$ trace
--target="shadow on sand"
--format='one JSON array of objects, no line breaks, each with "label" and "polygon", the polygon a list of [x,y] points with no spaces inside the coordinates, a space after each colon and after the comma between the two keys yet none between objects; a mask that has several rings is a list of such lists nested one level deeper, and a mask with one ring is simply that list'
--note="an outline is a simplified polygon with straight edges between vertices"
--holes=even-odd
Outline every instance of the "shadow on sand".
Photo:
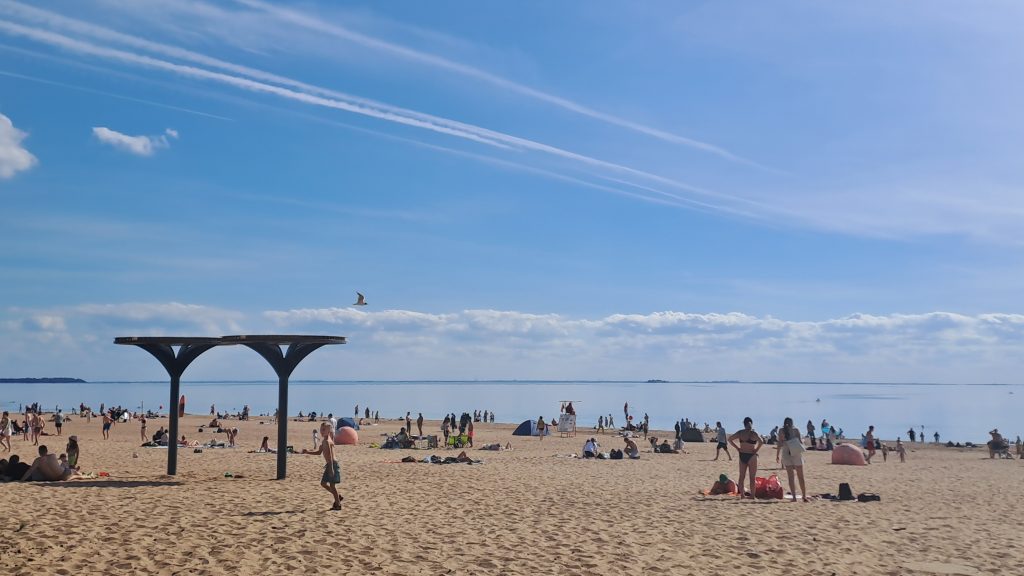
[{"label": "shadow on sand", "polygon": [[183,483],[179,481],[164,481],[124,480],[71,480],[63,482],[36,482],[32,484],[42,487],[63,488],[127,488],[150,487],[160,487],[179,486]]}]

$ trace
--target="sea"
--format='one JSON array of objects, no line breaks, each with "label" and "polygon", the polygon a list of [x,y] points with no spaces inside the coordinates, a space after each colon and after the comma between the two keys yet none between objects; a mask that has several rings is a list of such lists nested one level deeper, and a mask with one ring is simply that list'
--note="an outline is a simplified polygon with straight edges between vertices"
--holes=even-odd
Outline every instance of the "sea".
[{"label": "sea", "polygon": [[[301,412],[352,416],[356,405],[380,412],[382,419],[400,418],[410,411],[414,420],[421,411],[426,419],[442,419],[445,413],[493,410],[497,422],[518,423],[526,419],[557,418],[562,401],[573,401],[579,429],[595,426],[599,415],[612,416],[617,427],[623,425],[624,403],[629,403],[629,413],[639,420],[647,413],[652,429],[672,429],[675,422],[686,418],[701,426],[719,421],[730,431],[741,428],[743,417],[752,417],[756,429],[764,435],[789,415],[803,431],[809,419],[819,428],[823,419],[842,430],[847,438],[857,438],[874,424],[877,438],[907,440],[909,429],[924,430],[929,443],[939,431],[941,442],[987,442],[989,430],[996,428],[1011,439],[1024,433],[1024,384],[912,384],[769,382],[489,381],[293,381],[289,385],[289,415]],[[166,411],[170,402],[168,381],[94,382],[68,384],[0,384],[0,408],[14,412],[35,401],[48,411],[59,407],[67,413],[82,403],[92,407],[120,405],[130,410]],[[246,403],[254,415],[271,414],[277,405],[277,381],[182,381],[181,391],[186,397],[187,413],[208,414],[212,404],[221,412],[237,413]]]}]

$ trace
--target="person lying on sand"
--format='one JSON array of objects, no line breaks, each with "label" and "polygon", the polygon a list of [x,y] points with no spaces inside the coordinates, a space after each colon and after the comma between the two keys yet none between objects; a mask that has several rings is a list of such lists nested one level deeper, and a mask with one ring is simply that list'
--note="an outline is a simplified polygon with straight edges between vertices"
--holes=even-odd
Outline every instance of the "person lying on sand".
[{"label": "person lying on sand", "polygon": [[735,482],[728,478],[727,474],[721,474],[718,480],[713,484],[712,488],[708,491],[707,495],[720,495],[724,494],[735,495],[739,493],[738,488]]},{"label": "person lying on sand", "polygon": [[22,481],[62,481],[67,480],[73,477],[76,473],[71,469],[67,468],[61,464],[55,455],[49,454],[46,445],[39,445],[38,450],[39,456],[21,478]]}]

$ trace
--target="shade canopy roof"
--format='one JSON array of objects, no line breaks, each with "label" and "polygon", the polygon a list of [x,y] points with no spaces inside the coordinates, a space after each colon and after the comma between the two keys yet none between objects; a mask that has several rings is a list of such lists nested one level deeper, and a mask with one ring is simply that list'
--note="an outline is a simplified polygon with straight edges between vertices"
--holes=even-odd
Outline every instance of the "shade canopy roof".
[{"label": "shade canopy roof", "polygon": [[131,345],[148,344],[160,344],[173,346],[180,345],[206,344],[223,345],[251,343],[290,344],[294,343],[325,344],[344,344],[348,341],[342,336],[304,335],[231,335],[218,337],[194,337],[154,336],[138,337],[140,336],[118,337],[113,340],[115,344]]},{"label": "shade canopy roof", "polygon": [[[168,465],[168,475],[176,474],[179,411],[174,408],[179,404],[180,378],[189,364],[206,351],[220,346],[239,345],[247,347],[255,351],[269,363],[279,377],[277,473],[278,480],[286,477],[288,394],[288,380],[291,373],[304,358],[317,349],[326,345],[345,344],[348,340],[341,336],[307,335],[232,335],[219,337],[135,336],[114,338],[114,343],[121,345],[134,345],[150,353],[163,365],[170,377]],[[287,346],[287,350],[282,350],[281,346]]]}]

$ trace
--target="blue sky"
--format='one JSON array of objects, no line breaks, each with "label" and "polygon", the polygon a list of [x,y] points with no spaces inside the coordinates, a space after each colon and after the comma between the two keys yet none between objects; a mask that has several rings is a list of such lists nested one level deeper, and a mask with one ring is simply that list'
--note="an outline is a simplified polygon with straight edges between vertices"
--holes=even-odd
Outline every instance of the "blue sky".
[{"label": "blue sky", "polygon": [[[1021,4],[742,2],[527,2],[468,7],[465,3],[135,2],[116,0],[34,3],[0,0],[0,325],[3,375],[74,375],[90,378],[158,378],[155,362],[109,344],[119,334],[336,333],[352,338],[345,350],[321,353],[296,375],[314,378],[709,378],[989,382],[1019,381],[1022,342],[1024,131],[1024,43],[1015,24],[1024,14]],[[214,378],[266,377],[266,367],[228,354],[198,362],[190,376]],[[370,307],[352,309],[356,289],[366,294]]]}]

